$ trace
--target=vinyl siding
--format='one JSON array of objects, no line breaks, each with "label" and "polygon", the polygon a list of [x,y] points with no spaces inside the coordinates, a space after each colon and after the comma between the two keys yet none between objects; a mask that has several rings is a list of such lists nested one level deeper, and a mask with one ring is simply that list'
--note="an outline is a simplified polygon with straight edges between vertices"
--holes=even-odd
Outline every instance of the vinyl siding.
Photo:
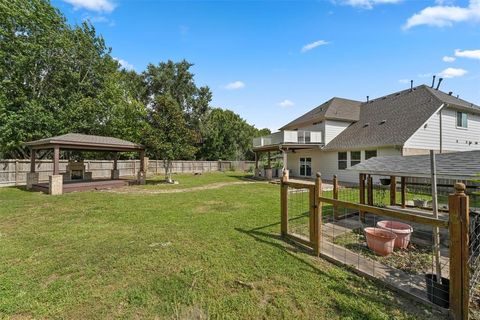
[{"label": "vinyl siding", "polygon": [[[446,108],[441,112],[442,120],[442,130],[443,152],[462,151],[480,150],[480,115],[468,114],[468,128],[456,128],[456,110],[450,108]],[[418,129],[406,142],[404,146],[405,149],[423,149],[428,150],[432,149],[436,150],[440,150],[440,114],[436,113],[429,118],[425,125]]]},{"label": "vinyl siding", "polygon": [[[327,152],[319,150],[307,150],[303,151],[297,151],[294,153],[288,153],[288,157],[287,166],[292,177],[299,176],[300,164],[300,157],[312,157],[312,179],[318,171],[322,174],[322,178],[326,180],[332,180],[335,173],[341,182],[351,182],[355,183],[358,182],[358,173],[350,170],[338,170],[338,152]],[[401,150],[393,148],[377,148],[377,156],[382,156],[401,155]],[[350,168],[350,150],[347,153],[347,168]],[[361,161],[365,161],[365,150],[361,150]],[[351,150],[355,152],[360,150]]]},{"label": "vinyl siding", "polygon": [[351,122],[340,121],[332,120],[326,120],[325,123],[325,139],[324,143],[327,144],[334,138],[348,127],[351,123]]}]

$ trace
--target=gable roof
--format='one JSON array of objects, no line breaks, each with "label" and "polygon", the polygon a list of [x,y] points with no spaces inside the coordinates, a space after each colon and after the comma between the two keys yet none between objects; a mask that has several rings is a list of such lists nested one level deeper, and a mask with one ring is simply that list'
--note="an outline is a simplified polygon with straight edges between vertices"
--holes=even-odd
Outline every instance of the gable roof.
[{"label": "gable roof", "polygon": [[50,148],[56,145],[66,149],[78,149],[101,150],[141,151],[145,148],[141,145],[128,141],[112,137],[89,135],[74,133],[69,133],[63,135],[51,137],[25,143],[26,146],[36,149],[45,148]]},{"label": "gable roof", "polygon": [[296,129],[302,125],[306,125],[325,120],[344,120],[353,122],[359,120],[360,108],[361,102],[342,98],[335,97],[315,108],[279,129],[282,130]]},{"label": "gable roof", "polygon": [[[430,155],[418,155],[414,156],[396,156],[374,157],[352,167],[346,170],[356,171],[361,173],[383,175],[388,176],[390,175],[408,177],[417,177],[430,178]],[[480,150],[471,151],[450,153],[436,154],[437,177],[442,179],[463,180],[479,180],[480,166]]]},{"label": "gable roof", "polygon": [[326,145],[325,150],[342,150],[356,148],[364,148],[384,146],[402,146],[443,104],[471,112],[480,114],[480,108],[470,103],[424,85],[420,86],[388,95],[362,104],[360,108],[360,116],[358,121],[347,128]]}]

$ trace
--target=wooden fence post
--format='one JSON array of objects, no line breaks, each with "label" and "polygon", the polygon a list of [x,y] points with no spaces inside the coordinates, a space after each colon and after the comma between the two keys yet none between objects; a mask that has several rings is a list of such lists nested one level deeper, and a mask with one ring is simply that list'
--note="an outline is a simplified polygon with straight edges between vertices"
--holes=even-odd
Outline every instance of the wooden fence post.
[{"label": "wooden fence post", "polygon": [[449,222],[450,252],[450,272],[449,293],[450,311],[451,315],[454,320],[466,320],[469,316],[468,312],[469,302],[469,263],[468,265],[469,256],[469,198],[465,193],[466,186],[462,183],[455,183],[455,194],[449,195]]},{"label": "wooden fence post", "polygon": [[15,173],[14,171],[15,177],[15,185],[18,186],[19,184],[19,164],[18,160],[15,160]]},{"label": "wooden fence post", "polygon": [[[365,196],[365,174],[361,174],[363,173],[359,174],[359,202],[360,204],[364,204],[366,203]],[[365,220],[365,214],[364,210],[359,212],[360,219],[363,223]]]},{"label": "wooden fence post", "polygon": [[315,203],[314,201],[315,206],[314,223],[315,229],[314,235],[315,237],[313,242],[314,246],[315,253],[318,257],[321,253],[322,231],[322,203],[319,198],[322,197],[322,181],[320,172],[317,172],[315,182]]},{"label": "wooden fence post", "polygon": [[[333,199],[338,200],[338,187],[339,189],[338,183],[338,179],[337,175],[334,175],[333,178]],[[339,219],[339,212],[337,204],[333,205],[333,211],[334,219]]]},{"label": "wooden fence post", "polygon": [[288,231],[288,185],[285,183],[288,182],[288,176],[287,178],[286,173],[284,170],[283,176],[281,180],[281,189],[280,187],[281,195],[281,234],[284,238],[287,235]]},{"label": "wooden fence post", "polygon": [[390,179],[390,204],[391,206],[395,206],[396,204],[396,178],[395,176],[391,176]]},{"label": "wooden fence post", "polygon": [[401,177],[401,206],[402,208],[406,208],[406,177]]}]

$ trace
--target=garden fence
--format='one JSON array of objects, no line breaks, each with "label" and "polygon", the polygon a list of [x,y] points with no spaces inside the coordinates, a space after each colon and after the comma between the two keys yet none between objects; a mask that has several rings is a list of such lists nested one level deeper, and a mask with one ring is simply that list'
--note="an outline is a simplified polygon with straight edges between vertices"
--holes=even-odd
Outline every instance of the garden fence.
[{"label": "garden fence", "polygon": [[[172,161],[172,173],[187,173],[227,171],[233,170],[238,171],[252,171],[255,164],[254,161]],[[13,160],[0,160],[0,187],[7,186],[24,185],[26,182],[26,175],[30,170],[30,160]],[[113,160],[84,160],[86,167],[86,171],[92,172],[92,177],[98,179],[111,177],[111,171],[113,168]],[[127,177],[135,176],[140,167],[140,160],[118,160],[118,168],[120,171],[120,176]],[[48,181],[48,177],[53,173],[53,164],[51,160],[36,160],[36,170],[39,174],[39,181],[44,182]],[[163,160],[148,160],[148,175],[160,175],[165,173]],[[68,160],[60,160],[60,172],[65,172]]]},{"label": "garden fence", "polygon": [[[480,253],[480,240],[472,241],[478,235],[472,225],[478,227],[480,221],[469,221],[469,198],[461,188],[454,190],[445,198],[446,206],[436,218],[410,206],[409,199],[427,197],[429,190],[414,190],[413,185],[402,195],[399,191],[397,183],[406,183],[406,181],[395,181],[389,186],[380,186],[367,183],[356,186],[340,187],[335,177],[331,187],[323,184],[321,178],[317,177],[315,182],[290,179],[284,176],[281,183],[281,233],[284,238],[311,249],[317,255],[332,262],[349,267],[353,271],[382,282],[391,288],[422,302],[436,307],[439,311],[450,312],[455,319],[468,319],[470,302],[478,277],[477,270]],[[406,232],[392,236],[393,231],[397,232],[402,229]],[[436,281],[437,274],[442,277],[442,281]],[[375,242],[382,237],[384,242]]]}]

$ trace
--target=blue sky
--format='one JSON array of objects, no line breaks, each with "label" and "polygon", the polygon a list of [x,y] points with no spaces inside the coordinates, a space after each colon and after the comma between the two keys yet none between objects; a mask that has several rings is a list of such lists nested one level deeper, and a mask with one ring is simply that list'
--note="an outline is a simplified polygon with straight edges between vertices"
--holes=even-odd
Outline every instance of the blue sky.
[{"label": "blue sky", "polygon": [[410,87],[409,80],[414,80],[414,84],[431,84],[432,74],[445,76],[441,88],[476,104],[480,104],[480,0],[440,0],[434,1],[380,0],[270,1],[187,1],[133,0],[53,0],[52,4],[60,9],[73,25],[89,18],[112,49],[112,54],[126,66],[140,72],[150,63],[156,63],[170,59],[176,61],[185,59],[195,64],[193,69],[198,84],[209,86],[213,92],[213,106],[231,109],[259,128],[267,127],[273,130],[334,96],[364,100],[368,94],[372,98]]}]

